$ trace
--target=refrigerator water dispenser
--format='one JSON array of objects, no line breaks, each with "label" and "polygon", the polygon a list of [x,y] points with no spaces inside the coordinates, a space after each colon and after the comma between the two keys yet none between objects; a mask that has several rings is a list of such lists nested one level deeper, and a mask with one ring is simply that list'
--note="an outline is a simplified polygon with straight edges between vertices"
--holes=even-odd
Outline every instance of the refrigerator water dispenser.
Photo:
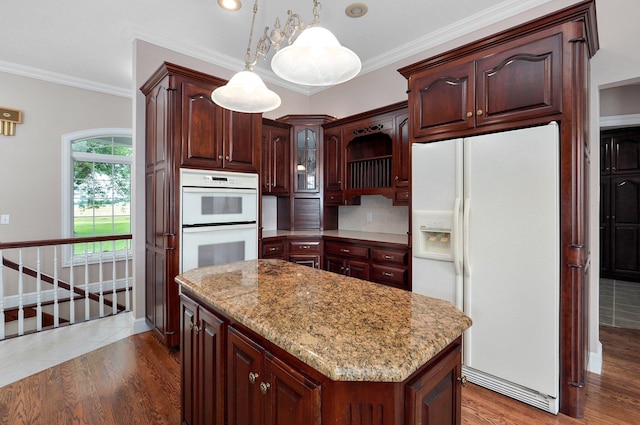
[{"label": "refrigerator water dispenser", "polygon": [[414,249],[413,255],[417,257],[446,261],[453,261],[453,252],[454,246],[452,238],[454,237],[453,214],[451,211],[414,211],[412,218],[414,230]]}]

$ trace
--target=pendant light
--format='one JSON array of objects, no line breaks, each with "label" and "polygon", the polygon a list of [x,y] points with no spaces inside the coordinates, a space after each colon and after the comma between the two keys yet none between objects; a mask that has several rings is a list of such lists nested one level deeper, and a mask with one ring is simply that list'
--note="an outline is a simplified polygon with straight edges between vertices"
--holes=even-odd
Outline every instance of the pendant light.
[{"label": "pendant light", "polygon": [[280,97],[274,92],[268,89],[262,80],[253,70],[255,60],[252,64],[250,60],[251,52],[251,45],[257,10],[257,0],[256,0],[253,9],[253,14],[247,50],[245,57],[245,69],[237,73],[231,78],[227,84],[214,90],[211,96],[213,101],[220,106],[233,111],[249,113],[261,113],[270,111],[279,107],[281,103]]},{"label": "pendant light", "polygon": [[313,86],[335,85],[349,80],[356,76],[361,70],[361,62],[358,56],[351,50],[341,45],[335,36],[328,30],[319,26],[319,12],[320,6],[317,0],[313,0],[314,6],[314,20],[311,25],[302,31],[294,43],[277,51],[271,62],[272,69],[276,75],[285,80],[298,84]]}]

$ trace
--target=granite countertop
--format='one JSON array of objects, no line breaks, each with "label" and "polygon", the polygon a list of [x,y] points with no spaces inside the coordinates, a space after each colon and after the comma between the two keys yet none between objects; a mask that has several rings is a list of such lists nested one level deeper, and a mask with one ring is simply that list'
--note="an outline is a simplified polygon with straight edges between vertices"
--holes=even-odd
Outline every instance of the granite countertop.
[{"label": "granite countertop", "polygon": [[459,336],[471,325],[471,320],[448,302],[402,290],[279,260],[252,260],[194,269],[175,277],[182,289],[192,292],[211,305],[328,377],[336,381],[402,382],[414,372]]},{"label": "granite countertop", "polygon": [[408,245],[408,234],[397,234],[374,232],[369,232],[346,230],[298,230],[294,231],[286,230],[263,230],[262,235],[263,239],[265,238],[281,236],[321,237],[325,236],[366,241],[393,243],[405,245]]}]

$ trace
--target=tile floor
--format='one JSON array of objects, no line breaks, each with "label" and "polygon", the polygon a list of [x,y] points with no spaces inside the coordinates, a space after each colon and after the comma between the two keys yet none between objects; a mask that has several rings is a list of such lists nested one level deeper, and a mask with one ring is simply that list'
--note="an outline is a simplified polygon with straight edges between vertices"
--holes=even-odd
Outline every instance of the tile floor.
[{"label": "tile floor", "polygon": [[0,376],[0,387],[19,380],[38,372],[76,357],[131,335],[133,331],[134,323],[133,313],[129,312],[81,323],[0,341],[0,357],[2,365]]},{"label": "tile floor", "polygon": [[600,281],[600,307],[599,316],[600,324],[605,325],[618,327],[640,329],[640,283],[634,282],[628,282],[603,278]]}]

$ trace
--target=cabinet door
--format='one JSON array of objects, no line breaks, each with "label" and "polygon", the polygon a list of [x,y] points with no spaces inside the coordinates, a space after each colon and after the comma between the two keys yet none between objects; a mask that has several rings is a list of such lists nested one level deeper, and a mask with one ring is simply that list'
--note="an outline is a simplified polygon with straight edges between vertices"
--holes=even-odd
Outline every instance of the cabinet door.
[{"label": "cabinet door", "polygon": [[474,63],[464,63],[456,65],[448,65],[428,70],[423,73],[412,76],[409,81],[409,111],[412,117],[412,133],[414,138],[434,137],[443,133],[470,128],[474,127],[474,96],[475,92],[474,81]]},{"label": "cabinet door", "polygon": [[406,418],[406,424],[421,425],[461,424],[461,391],[458,379],[461,375],[461,356],[460,349],[458,345],[455,350],[449,353],[425,373],[420,375],[411,382],[407,384],[405,392]]},{"label": "cabinet door", "polygon": [[500,52],[478,60],[476,67],[476,122],[478,126],[552,115],[562,111],[562,33],[557,33],[548,37],[531,42],[516,41],[520,45],[509,48],[509,44]]},{"label": "cabinet door", "polygon": [[319,168],[322,162],[319,154],[321,153],[319,136],[320,136],[320,126],[294,126],[294,142],[293,140],[295,160],[294,162],[295,188],[295,192],[319,192],[320,186],[318,179],[320,175]]},{"label": "cabinet door", "polygon": [[261,347],[241,334],[235,328],[229,327],[228,336],[228,360],[227,364],[228,382],[227,392],[228,402],[228,425],[262,425],[264,418],[264,398],[260,390],[260,385],[265,379],[263,368],[264,352]]},{"label": "cabinet door", "polygon": [[636,131],[636,134],[626,134],[622,136],[612,138],[612,144],[611,161],[612,173],[616,174],[633,172],[636,173],[640,172],[640,131]]},{"label": "cabinet door", "polygon": [[370,275],[369,270],[369,263],[360,261],[351,260],[347,260],[346,263],[345,275],[365,280],[369,280]]},{"label": "cabinet door", "polygon": [[403,113],[395,117],[396,125],[396,134],[394,139],[393,154],[393,161],[394,183],[395,192],[393,205],[408,205],[409,201],[410,157],[409,124],[408,113]]},{"label": "cabinet door", "polygon": [[341,130],[327,129],[329,130],[325,130],[325,182],[325,192],[339,192],[343,189],[342,182],[342,141]]},{"label": "cabinet door", "polygon": [[599,211],[600,219],[600,272],[606,274],[610,271],[611,243],[611,226],[610,228],[611,218],[610,183],[611,177],[609,176],[601,176],[600,187],[600,207]]},{"label": "cabinet door", "polygon": [[182,85],[182,152],[181,165],[208,169],[217,168],[222,168],[223,164],[222,138],[223,134],[223,109],[214,103],[211,98],[211,92],[215,87],[210,84],[185,81]]},{"label": "cabinet door", "polygon": [[326,265],[325,270],[335,273],[340,274],[345,274],[345,261],[344,259],[327,256],[325,261]]},{"label": "cabinet door", "polygon": [[199,372],[198,377],[198,386],[200,395],[197,406],[200,410],[201,419],[198,423],[202,425],[224,425],[225,399],[225,363],[224,341],[224,321],[206,310],[199,308],[198,313],[199,318],[198,331],[199,338],[198,361]]},{"label": "cabinet door", "polygon": [[224,169],[246,172],[253,172],[257,173],[261,154],[260,146],[261,134],[261,114],[252,114],[229,111],[224,109],[224,128],[223,143]]},{"label": "cabinet door", "polygon": [[276,128],[271,130],[270,135],[270,144],[271,153],[270,157],[271,165],[271,180],[270,193],[278,195],[287,195],[290,191],[289,183],[290,179],[290,162],[289,155],[290,149],[289,134],[289,130]]},{"label": "cabinet door", "polygon": [[266,425],[319,425],[321,420],[320,401],[320,386],[311,381],[270,354],[267,354],[265,371],[270,378],[269,386],[266,390],[267,394]]},{"label": "cabinet door", "polygon": [[198,305],[188,298],[182,297],[181,304],[181,327],[180,350],[182,374],[182,382],[181,417],[183,425],[195,425],[200,423],[197,411],[200,405],[198,397],[197,384],[197,360],[198,362],[196,338],[194,327],[197,323],[197,311]]},{"label": "cabinet door", "polygon": [[612,238],[612,272],[624,276],[634,278],[640,278],[640,177],[619,177],[611,180],[612,202],[611,218]]}]

